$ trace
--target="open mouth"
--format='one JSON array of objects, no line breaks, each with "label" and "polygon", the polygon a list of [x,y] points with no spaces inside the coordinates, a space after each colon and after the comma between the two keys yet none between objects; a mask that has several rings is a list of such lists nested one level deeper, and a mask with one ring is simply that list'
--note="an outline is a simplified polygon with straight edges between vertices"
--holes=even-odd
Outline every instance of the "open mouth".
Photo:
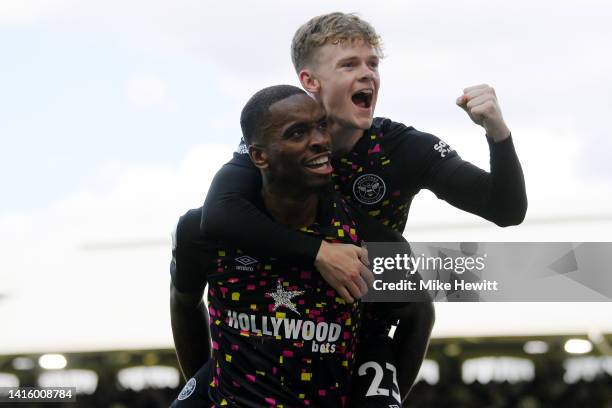
[{"label": "open mouth", "polygon": [[308,168],[308,172],[313,173],[319,176],[328,177],[333,171],[330,160],[331,154],[330,152],[324,152],[326,153],[316,155],[303,163],[304,167]]},{"label": "open mouth", "polygon": [[305,163],[304,164],[305,167],[312,169],[317,169],[321,168],[326,167],[330,164],[329,157],[329,155],[324,155],[310,160]]},{"label": "open mouth", "polygon": [[353,94],[351,98],[353,103],[357,106],[364,109],[368,109],[371,107],[373,96],[373,91],[370,89],[364,89]]}]

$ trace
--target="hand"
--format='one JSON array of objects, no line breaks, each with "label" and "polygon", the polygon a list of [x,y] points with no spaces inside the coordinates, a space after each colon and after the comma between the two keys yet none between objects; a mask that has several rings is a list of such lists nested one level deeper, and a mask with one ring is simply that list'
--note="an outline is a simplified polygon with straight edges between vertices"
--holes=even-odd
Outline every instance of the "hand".
[{"label": "hand", "polygon": [[324,280],[344,298],[348,303],[352,303],[366,294],[368,290],[368,284],[372,285],[373,279],[373,274],[367,267],[368,262],[366,250],[351,244],[333,244],[323,241],[320,248],[315,261],[315,266],[319,271]]},{"label": "hand", "polygon": [[458,105],[466,111],[473,122],[485,128],[488,137],[492,138],[495,142],[499,142],[510,136],[510,131],[507,127],[503,119],[500,107],[494,89],[485,84],[468,87],[463,90],[463,95],[457,98],[456,103]]}]

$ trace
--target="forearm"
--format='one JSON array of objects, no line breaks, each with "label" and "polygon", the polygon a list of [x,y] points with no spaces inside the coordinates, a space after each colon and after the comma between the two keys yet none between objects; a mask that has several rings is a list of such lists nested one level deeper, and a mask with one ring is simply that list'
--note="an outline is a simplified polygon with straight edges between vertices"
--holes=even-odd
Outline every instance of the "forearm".
[{"label": "forearm", "polygon": [[422,363],[427,351],[429,341],[435,318],[433,306],[431,303],[423,302],[409,304],[410,313],[403,314],[400,318],[393,337],[393,346],[395,359],[398,365],[398,381],[403,402],[405,402],[410,391],[415,381]]},{"label": "forearm", "polygon": [[208,313],[202,301],[196,306],[184,305],[171,294],[171,323],[176,352],[180,367],[185,378],[188,379],[194,375],[202,365],[206,363],[211,355],[211,350]]},{"label": "forearm", "polygon": [[217,174],[212,183],[203,207],[201,229],[210,237],[215,237],[229,240],[239,247],[247,247],[266,252],[276,256],[286,256],[303,257],[314,261],[321,245],[321,239],[315,238],[275,222],[264,214],[254,203],[260,200],[261,188],[261,180],[257,169],[243,166],[225,165]]},{"label": "forearm", "polygon": [[302,257],[315,261],[322,240],[307,235],[276,222],[265,215],[256,207],[248,201],[236,196],[228,196],[207,208],[208,213],[206,217],[205,231],[212,236],[217,236],[231,241],[238,247],[251,248],[277,256],[285,256]]},{"label": "forearm", "polygon": [[512,139],[513,138],[509,137],[501,142],[495,142],[488,140],[490,147],[491,185],[490,187],[491,195],[491,213],[493,214],[495,223],[501,226],[518,225],[523,221],[527,210],[527,200],[524,176],[521,165],[515,150]]},{"label": "forearm", "polygon": [[455,162],[443,163],[434,173],[427,185],[438,197],[445,200],[456,207],[482,217],[500,226],[518,225],[524,219],[527,207],[527,202],[523,172],[512,142],[513,138],[509,137],[500,142],[495,142],[489,139],[491,172],[488,173],[466,161],[456,158]]},{"label": "forearm", "polygon": [[[502,227],[521,224],[525,216],[527,207],[524,179],[520,164],[514,148],[510,131],[504,121],[495,91],[492,87],[486,84],[480,84],[465,88],[462,95],[457,98],[456,103],[466,111],[472,121],[485,129],[489,145],[491,162],[491,174],[485,172],[479,173],[477,167],[467,164],[457,168],[452,176],[455,180],[451,183],[445,184],[452,190],[455,182],[458,188],[467,183],[467,189],[459,189],[459,195],[450,197],[447,201],[456,206],[483,217]],[[461,192],[470,190],[471,184],[476,187],[474,197],[462,197]],[[449,162],[452,166],[446,166],[448,171],[458,161],[454,159],[455,163]],[[442,170],[442,179],[447,175]],[[444,180],[437,179],[444,185]]]}]

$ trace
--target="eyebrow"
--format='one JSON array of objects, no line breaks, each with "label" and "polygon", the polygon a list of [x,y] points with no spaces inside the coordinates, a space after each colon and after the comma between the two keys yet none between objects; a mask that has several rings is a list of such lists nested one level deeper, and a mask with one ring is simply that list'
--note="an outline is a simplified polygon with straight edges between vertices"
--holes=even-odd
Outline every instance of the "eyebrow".
[{"label": "eyebrow", "polygon": [[309,127],[309,125],[305,122],[296,122],[289,126],[283,133],[283,137],[287,137],[294,131],[300,129]]},{"label": "eyebrow", "polygon": [[337,63],[337,65],[342,65],[344,63],[354,60],[358,59],[358,57],[356,56],[350,56],[339,60]]},{"label": "eyebrow", "polygon": [[298,121],[292,124],[284,131],[283,132],[283,137],[285,137],[295,130],[306,128],[310,128],[313,127],[313,123],[319,124],[327,120],[327,114],[324,114],[320,116],[320,117],[313,121]]},{"label": "eyebrow", "polygon": [[[354,56],[349,56],[341,59],[337,62],[337,66],[339,66],[343,64],[344,63],[349,62],[354,60],[358,60],[361,59],[357,56],[353,55]],[[379,61],[380,59],[379,55],[372,54],[368,56],[367,55],[366,60],[374,60]]]}]

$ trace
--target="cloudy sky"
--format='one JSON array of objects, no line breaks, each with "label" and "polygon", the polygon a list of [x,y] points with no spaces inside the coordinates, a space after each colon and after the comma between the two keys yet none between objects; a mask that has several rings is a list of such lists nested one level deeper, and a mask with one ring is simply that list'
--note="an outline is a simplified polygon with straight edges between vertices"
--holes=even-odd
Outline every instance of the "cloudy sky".
[{"label": "cloudy sky", "polygon": [[[424,240],[611,240],[612,143],[606,121],[612,111],[612,27],[612,5],[605,1],[384,1],[308,1],[211,2],[190,0],[160,1],[1,0],[0,5],[0,245],[3,265],[0,269],[0,316],[76,315],[82,303],[92,303],[86,313],[111,326],[118,320],[146,322],[142,333],[158,333],[157,344],[167,341],[168,235],[180,213],[201,204],[214,171],[228,159],[239,138],[238,114],[250,95],[265,86],[281,83],[298,84],[289,57],[290,40],[297,27],[310,17],[332,11],[357,12],[376,27],[384,42],[386,57],[381,66],[382,89],[376,113],[442,137],[465,158],[488,169],[488,154],[484,134],[453,102],[464,87],[480,83],[494,85],[526,173],[530,207],[525,227],[497,230],[436,200],[426,191],[416,198],[406,237]],[[26,335],[17,329],[11,340],[18,343]],[[136,332],[124,335],[142,345]],[[446,231],[444,225],[465,227]]]}]

